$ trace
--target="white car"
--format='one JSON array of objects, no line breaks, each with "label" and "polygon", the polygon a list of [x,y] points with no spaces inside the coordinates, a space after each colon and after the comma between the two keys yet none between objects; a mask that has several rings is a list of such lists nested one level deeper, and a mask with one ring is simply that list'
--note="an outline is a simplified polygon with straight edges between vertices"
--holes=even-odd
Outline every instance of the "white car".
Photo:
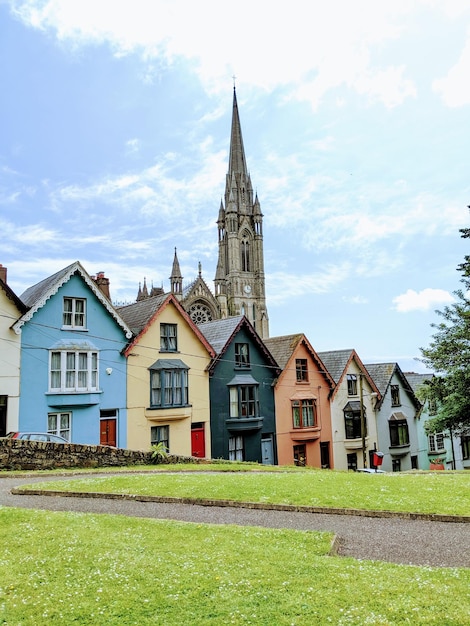
[{"label": "white car", "polygon": [[366,473],[376,474],[377,473],[386,473],[385,471],[380,469],[365,468],[361,468],[356,470],[357,472]]}]

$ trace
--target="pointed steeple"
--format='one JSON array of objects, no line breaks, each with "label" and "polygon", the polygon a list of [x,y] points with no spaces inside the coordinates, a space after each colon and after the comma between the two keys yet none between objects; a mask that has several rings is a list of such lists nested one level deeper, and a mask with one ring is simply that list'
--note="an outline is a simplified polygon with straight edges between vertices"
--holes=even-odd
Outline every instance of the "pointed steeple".
[{"label": "pointed steeple", "polygon": [[231,135],[229,159],[229,175],[233,173],[241,175],[248,179],[248,173],[246,163],[243,141],[239,116],[235,87],[234,85],[233,100],[232,125],[231,130]]},{"label": "pointed steeple", "polygon": [[174,259],[170,278],[171,284],[171,293],[178,295],[182,295],[182,285],[183,277],[182,277],[179,263],[177,255],[177,250],[175,246]]}]

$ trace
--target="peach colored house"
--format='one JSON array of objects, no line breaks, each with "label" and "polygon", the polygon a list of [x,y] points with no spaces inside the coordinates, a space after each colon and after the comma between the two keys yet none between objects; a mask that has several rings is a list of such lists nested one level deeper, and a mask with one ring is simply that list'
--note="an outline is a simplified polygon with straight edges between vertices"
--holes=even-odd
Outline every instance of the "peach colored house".
[{"label": "peach colored house", "polygon": [[135,336],[125,350],[127,361],[127,389],[128,417],[127,448],[149,450],[152,445],[162,443],[171,454],[183,456],[211,457],[209,376],[208,367],[215,352],[173,294],[155,296],[118,308],[119,313],[132,330]]},{"label": "peach colored house", "polygon": [[333,468],[332,436],[329,399],[335,385],[333,380],[315,351],[304,334],[296,334],[265,339],[264,343],[282,370],[275,384],[276,433],[279,465],[302,465],[326,468]]}]

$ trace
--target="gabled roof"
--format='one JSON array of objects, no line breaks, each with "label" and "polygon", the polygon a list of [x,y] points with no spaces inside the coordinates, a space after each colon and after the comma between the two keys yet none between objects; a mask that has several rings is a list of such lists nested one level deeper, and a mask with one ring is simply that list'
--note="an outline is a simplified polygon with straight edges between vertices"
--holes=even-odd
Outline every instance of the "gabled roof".
[{"label": "gabled roof", "polygon": [[156,311],[158,311],[168,296],[168,294],[161,294],[156,296],[148,297],[131,304],[117,307],[119,313],[131,329],[134,335],[138,335],[146,326]]},{"label": "gabled roof", "polygon": [[135,336],[123,353],[128,356],[132,348],[148,330],[156,318],[168,305],[173,304],[179,313],[185,320],[200,341],[204,346],[211,357],[215,356],[215,351],[211,345],[200,331],[198,326],[194,323],[182,307],[178,300],[174,295],[170,293],[147,298],[129,305],[118,307],[118,311],[134,331]]},{"label": "gabled roof", "polygon": [[13,302],[20,313],[23,314],[27,311],[28,307],[24,303],[15,293],[9,286],[9,285],[0,279],[0,287],[5,293],[8,299]]},{"label": "gabled roof", "polygon": [[318,355],[335,382],[337,384],[333,394],[335,393],[347,372],[349,366],[352,361],[355,361],[361,371],[365,376],[370,386],[377,394],[378,399],[380,399],[381,394],[379,389],[363,363],[354,349],[345,349],[341,350],[323,352],[319,352]]},{"label": "gabled roof", "polygon": [[421,387],[425,381],[433,379],[435,375],[432,373],[423,373],[407,372],[403,372],[406,378],[410,384],[412,388],[415,393]]},{"label": "gabled roof", "polygon": [[290,360],[296,351],[299,344],[303,343],[309,352],[312,358],[317,365],[320,372],[328,382],[331,389],[335,386],[335,381],[326,368],[318,354],[315,351],[306,337],[303,333],[267,338],[263,340],[268,349],[283,371],[285,370]]},{"label": "gabled roof", "polygon": [[216,354],[220,354],[227,344],[232,336],[238,329],[243,316],[235,316],[223,319],[215,320],[208,322],[199,325],[199,328],[209,342],[212,346]]},{"label": "gabled roof", "polygon": [[351,359],[352,355],[355,351],[352,349],[344,349],[335,351],[319,352],[318,354],[330,374],[334,380],[337,385],[342,377]]},{"label": "gabled roof", "polygon": [[132,336],[132,332],[110,302],[104,295],[96,284],[83,267],[79,261],[75,262],[27,289],[20,298],[28,308],[27,312],[19,318],[12,327],[17,334],[19,334],[23,325],[32,318],[35,313],[44,306],[49,299],[74,275],[79,275],[125,333],[126,338],[130,339]]},{"label": "gabled roof", "polygon": [[212,373],[216,365],[223,357],[236,334],[243,328],[246,330],[260,350],[264,354],[268,364],[274,368],[274,377],[279,375],[281,371],[277,363],[268,349],[248,319],[244,316],[236,316],[200,324],[198,327],[213,347],[216,353],[216,356],[210,365],[209,369]]},{"label": "gabled roof", "polygon": [[397,363],[390,362],[386,363],[366,364],[366,368],[376,384],[382,397],[379,403],[379,407],[387,392],[388,388],[391,383],[392,376],[396,373],[400,380],[404,388],[409,394],[415,407],[419,410],[422,406],[415,394],[413,388]]}]

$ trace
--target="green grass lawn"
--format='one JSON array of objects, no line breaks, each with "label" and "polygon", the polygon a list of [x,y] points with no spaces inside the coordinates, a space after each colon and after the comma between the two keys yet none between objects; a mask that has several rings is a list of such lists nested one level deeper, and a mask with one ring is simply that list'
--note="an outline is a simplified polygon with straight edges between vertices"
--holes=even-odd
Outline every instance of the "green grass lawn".
[{"label": "green grass lawn", "polygon": [[470,472],[434,472],[371,474],[317,470],[293,471],[265,471],[259,466],[260,471],[217,473],[215,464],[210,472],[165,473],[121,474],[116,476],[83,478],[31,485],[32,488],[96,492],[106,492],[164,496],[234,500],[265,503],[273,503],[368,510],[378,510],[470,516]]},{"label": "green grass lawn", "polygon": [[323,533],[229,526],[218,526],[112,516],[0,508],[0,622],[6,626],[71,625],[109,626],[146,625],[182,626],[199,625],[314,626],[328,624],[339,626],[363,625],[462,626],[470,623],[470,569],[448,569],[395,565],[328,556],[332,535]]}]

